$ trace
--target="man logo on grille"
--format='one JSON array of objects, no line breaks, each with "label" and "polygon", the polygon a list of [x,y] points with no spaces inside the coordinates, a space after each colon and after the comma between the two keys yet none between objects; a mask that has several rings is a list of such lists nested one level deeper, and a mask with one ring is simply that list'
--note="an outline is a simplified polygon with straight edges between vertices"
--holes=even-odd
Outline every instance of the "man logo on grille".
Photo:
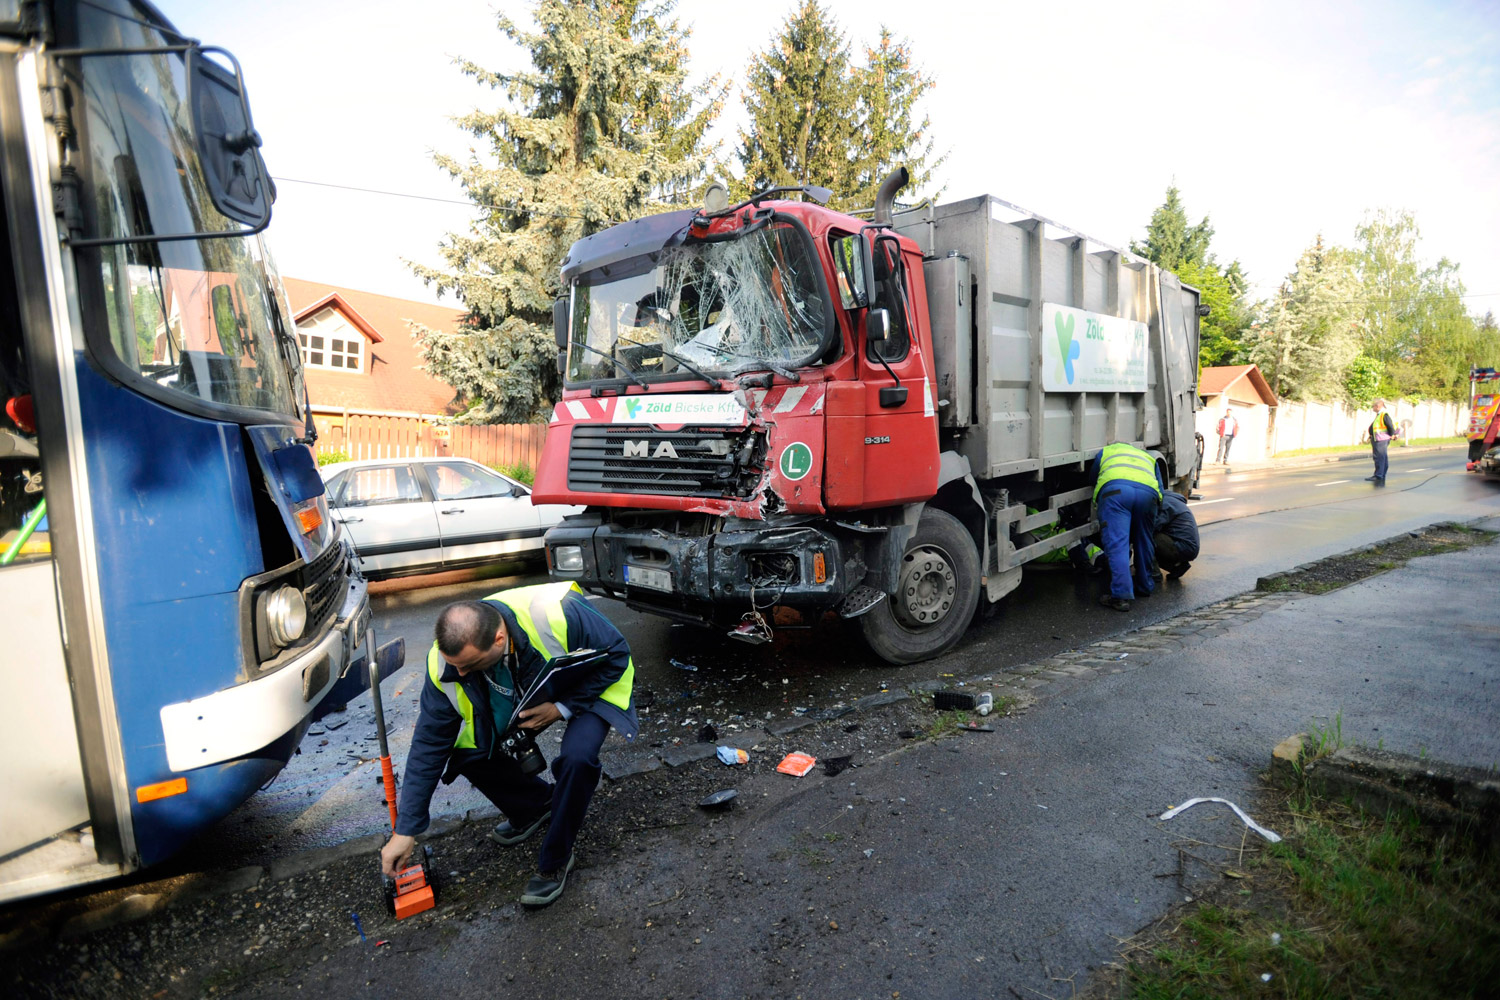
[{"label": "man logo on grille", "polygon": [[[649,440],[624,440],[623,445],[623,457],[629,458],[634,457],[646,458],[648,456]],[[679,455],[670,441],[662,441],[649,456],[654,459],[667,458],[678,459]]]}]

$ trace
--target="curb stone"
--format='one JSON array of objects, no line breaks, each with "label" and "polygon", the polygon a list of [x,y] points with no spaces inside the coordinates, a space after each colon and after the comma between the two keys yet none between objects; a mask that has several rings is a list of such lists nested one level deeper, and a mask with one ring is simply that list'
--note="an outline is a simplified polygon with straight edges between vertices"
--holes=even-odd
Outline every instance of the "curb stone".
[{"label": "curb stone", "polygon": [[[1492,848],[1500,845],[1500,778],[1493,770],[1453,764],[1377,748],[1346,746],[1323,758],[1301,765],[1301,777],[1311,789],[1326,797],[1350,801],[1366,811],[1377,814],[1408,810],[1421,818],[1424,824],[1445,831],[1469,829]],[[1283,786],[1297,784],[1299,763],[1306,747],[1306,734],[1298,734],[1282,741],[1273,751],[1272,774]]]}]

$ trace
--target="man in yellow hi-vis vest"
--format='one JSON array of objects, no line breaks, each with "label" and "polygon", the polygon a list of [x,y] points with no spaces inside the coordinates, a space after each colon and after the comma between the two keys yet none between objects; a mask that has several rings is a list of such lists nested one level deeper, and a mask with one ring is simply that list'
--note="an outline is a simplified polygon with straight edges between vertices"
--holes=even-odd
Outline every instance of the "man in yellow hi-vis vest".
[{"label": "man in yellow hi-vis vest", "polygon": [[[1163,489],[1159,471],[1151,454],[1128,443],[1110,443],[1095,457],[1093,466],[1095,478],[1094,500],[1100,525],[1100,539],[1110,570],[1110,589],[1098,597],[1101,605],[1127,613],[1134,597],[1147,597],[1154,591],[1156,580],[1154,537],[1154,520]],[[1134,552],[1134,566],[1132,571],[1132,548]]]},{"label": "man in yellow hi-vis vest", "polygon": [[1373,400],[1374,418],[1368,432],[1372,447],[1372,455],[1374,463],[1374,474],[1365,480],[1384,487],[1389,463],[1388,452],[1389,442],[1396,437],[1396,428],[1390,414],[1386,412],[1386,401],[1382,399]]},{"label": "man in yellow hi-vis vest", "polygon": [[[385,874],[394,875],[406,862],[417,836],[429,826],[429,802],[440,779],[447,783],[461,774],[506,815],[490,837],[503,846],[518,845],[546,826],[536,874],[527,884],[520,901],[528,907],[546,906],[560,897],[574,862],[573,845],[602,772],[598,752],[611,726],[632,740],[639,729],[632,697],[633,667],[628,644],[615,626],[590,604],[575,584],[553,583],[498,592],[480,601],[451,603],[438,618],[400,797],[396,830],[381,853]],[[499,744],[512,723],[535,733],[560,719],[567,723],[550,785]],[[547,680],[549,662],[566,652],[591,648],[609,655],[600,663],[557,673]]]}]

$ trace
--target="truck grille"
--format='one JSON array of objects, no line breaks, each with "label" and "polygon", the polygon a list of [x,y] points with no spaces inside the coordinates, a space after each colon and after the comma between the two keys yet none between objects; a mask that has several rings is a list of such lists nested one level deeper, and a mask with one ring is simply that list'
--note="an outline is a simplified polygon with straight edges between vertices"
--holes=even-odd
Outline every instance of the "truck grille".
[{"label": "truck grille", "polygon": [[304,566],[301,571],[301,585],[307,607],[309,633],[313,632],[326,618],[344,592],[347,576],[346,548],[341,538],[321,554],[311,563]]},{"label": "truck grille", "polygon": [[646,425],[581,425],[573,426],[568,465],[568,487],[573,491],[686,496],[747,497],[760,479],[760,464],[765,451],[763,434],[740,428],[712,427],[687,427],[674,431],[660,431]]}]

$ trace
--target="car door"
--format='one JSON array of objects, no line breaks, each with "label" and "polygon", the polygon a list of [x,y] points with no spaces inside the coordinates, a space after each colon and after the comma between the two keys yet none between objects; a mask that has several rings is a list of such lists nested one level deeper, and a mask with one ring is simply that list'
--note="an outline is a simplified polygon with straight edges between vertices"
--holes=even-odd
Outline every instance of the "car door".
[{"label": "car door", "polygon": [[408,462],[347,469],[334,497],[334,517],[343,524],[360,558],[361,568],[370,577],[440,568],[442,555],[440,533],[434,504],[422,481]]},{"label": "car door", "polygon": [[543,530],[537,512],[524,488],[476,462],[456,459],[424,463],[430,487],[433,492],[443,550],[443,563],[446,569],[540,550]]}]

